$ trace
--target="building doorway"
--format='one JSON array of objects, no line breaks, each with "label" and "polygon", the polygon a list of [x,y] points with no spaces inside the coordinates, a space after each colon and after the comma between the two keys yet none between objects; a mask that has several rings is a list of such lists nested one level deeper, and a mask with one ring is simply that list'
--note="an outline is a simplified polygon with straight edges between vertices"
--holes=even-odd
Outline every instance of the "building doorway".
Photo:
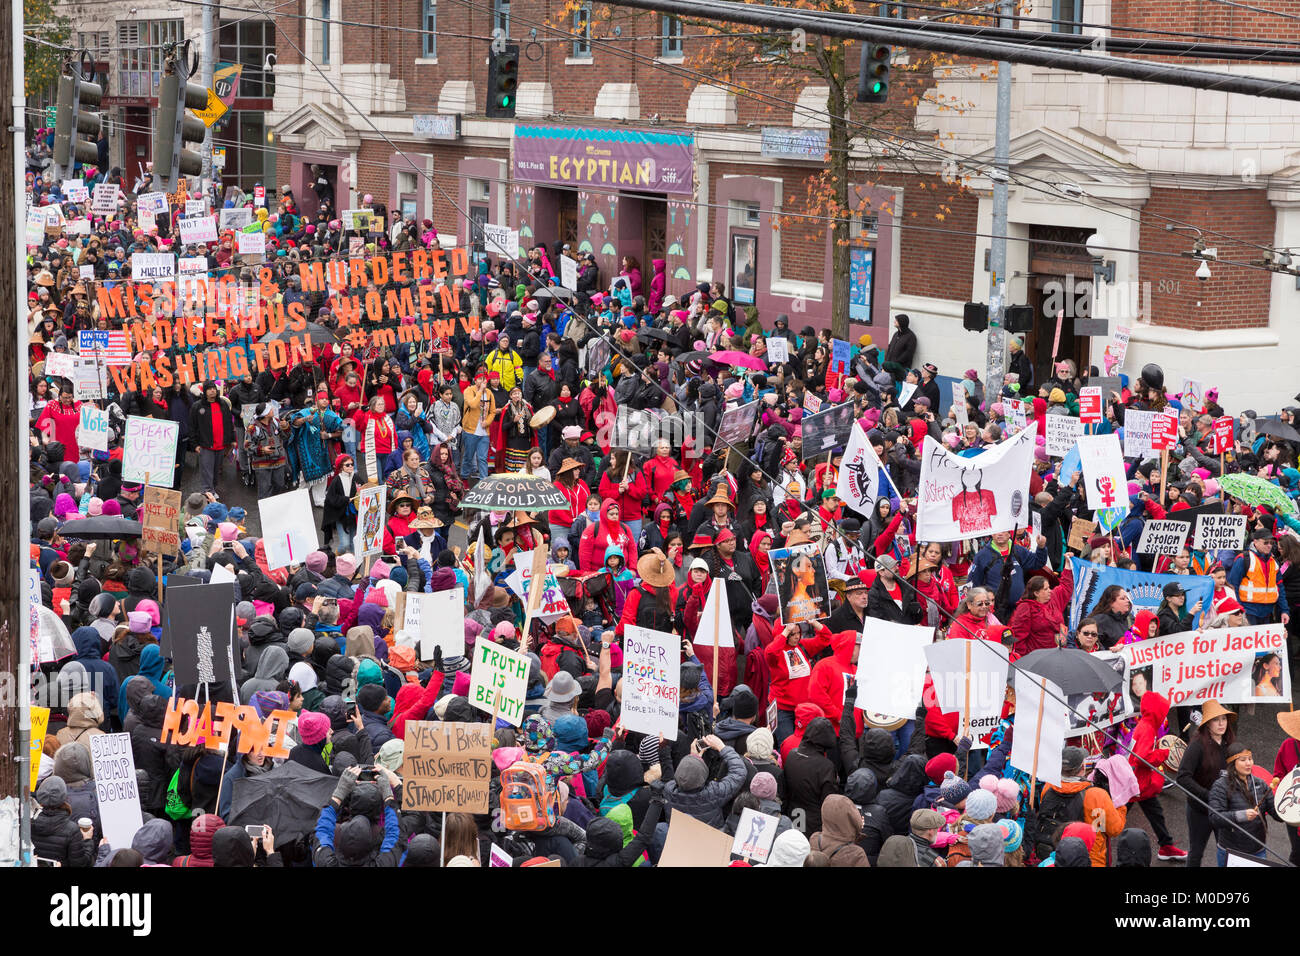
[{"label": "building doorway", "polygon": [[[1083,245],[1091,230],[1083,228],[1031,225],[1029,256],[1029,305],[1033,310],[1034,319],[1032,328],[1025,336],[1025,350],[1033,365],[1035,386],[1029,391],[1037,395],[1036,385],[1053,376],[1053,361],[1073,360],[1077,369],[1086,369],[1090,350],[1090,338],[1075,333],[1075,319],[1087,319],[1091,315],[1092,263]],[[1059,342],[1053,355],[1058,312],[1063,312]]]},{"label": "building doorway", "polygon": [[303,162],[301,175],[303,186],[301,192],[297,197],[299,207],[304,217],[310,221],[315,219],[323,199],[330,201],[331,214],[336,217],[339,213],[339,204],[337,200],[338,164],[332,164]]},{"label": "building doorway", "polygon": [[561,190],[559,194],[559,200],[557,214],[557,229],[556,234],[559,245],[569,244],[572,250],[576,250],[578,245],[578,207],[576,190]]},{"label": "building doorway", "polygon": [[643,241],[647,268],[654,259],[666,259],[667,216],[666,201],[647,199],[644,203]]}]

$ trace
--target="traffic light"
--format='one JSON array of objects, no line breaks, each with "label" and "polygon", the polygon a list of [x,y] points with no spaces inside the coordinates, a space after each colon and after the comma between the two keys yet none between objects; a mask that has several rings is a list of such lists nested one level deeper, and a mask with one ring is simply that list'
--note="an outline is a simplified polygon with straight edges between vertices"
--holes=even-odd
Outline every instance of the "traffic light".
[{"label": "traffic light", "polygon": [[163,74],[159,89],[153,151],[153,188],[170,193],[176,191],[180,176],[199,176],[202,171],[201,154],[185,148],[187,143],[202,143],[207,128],[202,121],[186,115],[186,109],[203,109],[208,103],[207,89],[201,85],[185,82],[181,74],[185,64],[172,55],[165,61]]},{"label": "traffic light", "polygon": [[[88,69],[88,58],[84,56],[79,68],[70,62],[66,64],[59,78],[58,86],[53,160],[56,168],[56,175],[61,179],[73,178],[75,163],[95,165],[98,161],[98,150],[96,142],[100,134],[101,122],[99,115],[86,110],[100,105],[103,89],[97,84],[85,80],[80,77],[94,75]],[[90,140],[79,138],[83,135]]]},{"label": "traffic light", "polygon": [[892,48],[888,45],[877,43],[864,43],[861,53],[858,89],[856,98],[858,102],[884,103],[888,99],[891,69]]},{"label": "traffic light", "polygon": [[520,48],[518,44],[507,44],[499,51],[491,49],[489,55],[488,84],[488,95],[486,107],[486,116],[491,117],[513,118],[516,114]]}]

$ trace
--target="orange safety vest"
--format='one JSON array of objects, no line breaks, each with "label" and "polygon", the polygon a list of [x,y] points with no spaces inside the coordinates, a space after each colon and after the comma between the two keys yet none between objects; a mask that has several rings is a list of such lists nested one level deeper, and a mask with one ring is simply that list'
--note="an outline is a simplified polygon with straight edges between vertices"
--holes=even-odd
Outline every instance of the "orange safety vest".
[{"label": "orange safety vest", "polygon": [[1271,560],[1263,561],[1253,551],[1248,554],[1247,570],[1238,589],[1238,599],[1244,603],[1259,605],[1270,605],[1276,603],[1279,595],[1277,583],[1277,564]]}]

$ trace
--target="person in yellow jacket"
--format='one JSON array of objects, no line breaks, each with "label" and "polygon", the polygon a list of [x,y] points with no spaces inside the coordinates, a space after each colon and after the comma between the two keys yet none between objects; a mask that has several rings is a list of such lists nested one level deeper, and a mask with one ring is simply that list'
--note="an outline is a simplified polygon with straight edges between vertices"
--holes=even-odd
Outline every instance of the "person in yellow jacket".
[{"label": "person in yellow jacket", "polygon": [[462,419],[460,473],[463,478],[470,478],[472,469],[476,469],[479,480],[488,476],[487,463],[491,426],[497,413],[496,399],[488,383],[488,372],[480,365],[472,384],[463,392],[464,408]]},{"label": "person in yellow jacket", "polygon": [[496,372],[499,377],[501,389],[506,393],[517,386],[522,387],[523,380],[521,355],[510,347],[510,338],[503,334],[498,337],[496,349],[488,353],[483,359],[483,367],[490,371]]}]

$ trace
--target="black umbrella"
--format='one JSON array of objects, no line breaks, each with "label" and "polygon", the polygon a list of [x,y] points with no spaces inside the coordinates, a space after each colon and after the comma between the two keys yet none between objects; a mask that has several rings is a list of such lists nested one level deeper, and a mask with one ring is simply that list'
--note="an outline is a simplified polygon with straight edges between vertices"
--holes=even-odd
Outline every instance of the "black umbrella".
[{"label": "black umbrella", "polygon": [[530,294],[535,299],[553,298],[559,300],[569,300],[574,298],[575,293],[561,286],[547,286],[538,289]]},{"label": "black umbrella", "polygon": [[313,771],[291,759],[275,769],[262,774],[240,778],[233,781],[231,812],[227,825],[270,825],[277,842],[287,842],[313,832],[321,810],[329,803],[337,783],[333,776]]},{"label": "black umbrella", "polygon": [[653,327],[646,327],[638,330],[636,334],[638,339],[656,339],[666,343],[671,342],[672,338],[666,330]]},{"label": "black umbrella", "polygon": [[60,529],[60,534],[67,539],[94,539],[137,538],[141,536],[141,522],[118,516],[102,515],[68,521]]},{"label": "black umbrella", "polygon": [[522,511],[531,512],[563,509],[568,507],[568,502],[558,488],[551,482],[540,477],[518,473],[495,474],[481,480],[465,494],[460,503],[461,508],[503,511]]},{"label": "black umbrella", "polygon": [[287,327],[282,332],[268,333],[259,341],[264,344],[274,340],[287,342],[303,335],[308,335],[312,344],[336,344],[339,340],[333,331],[317,323],[307,322],[305,328],[295,331]]},{"label": "black umbrella", "polygon": [[1257,433],[1264,434],[1281,441],[1300,443],[1300,432],[1292,426],[1277,419],[1270,418],[1266,419],[1257,419],[1255,425]]},{"label": "black umbrella", "polygon": [[1093,655],[1081,650],[1070,648],[1039,649],[1019,659],[1016,664],[1026,671],[1048,679],[1058,686],[1064,694],[1112,693],[1119,689],[1122,682],[1121,674]]}]

